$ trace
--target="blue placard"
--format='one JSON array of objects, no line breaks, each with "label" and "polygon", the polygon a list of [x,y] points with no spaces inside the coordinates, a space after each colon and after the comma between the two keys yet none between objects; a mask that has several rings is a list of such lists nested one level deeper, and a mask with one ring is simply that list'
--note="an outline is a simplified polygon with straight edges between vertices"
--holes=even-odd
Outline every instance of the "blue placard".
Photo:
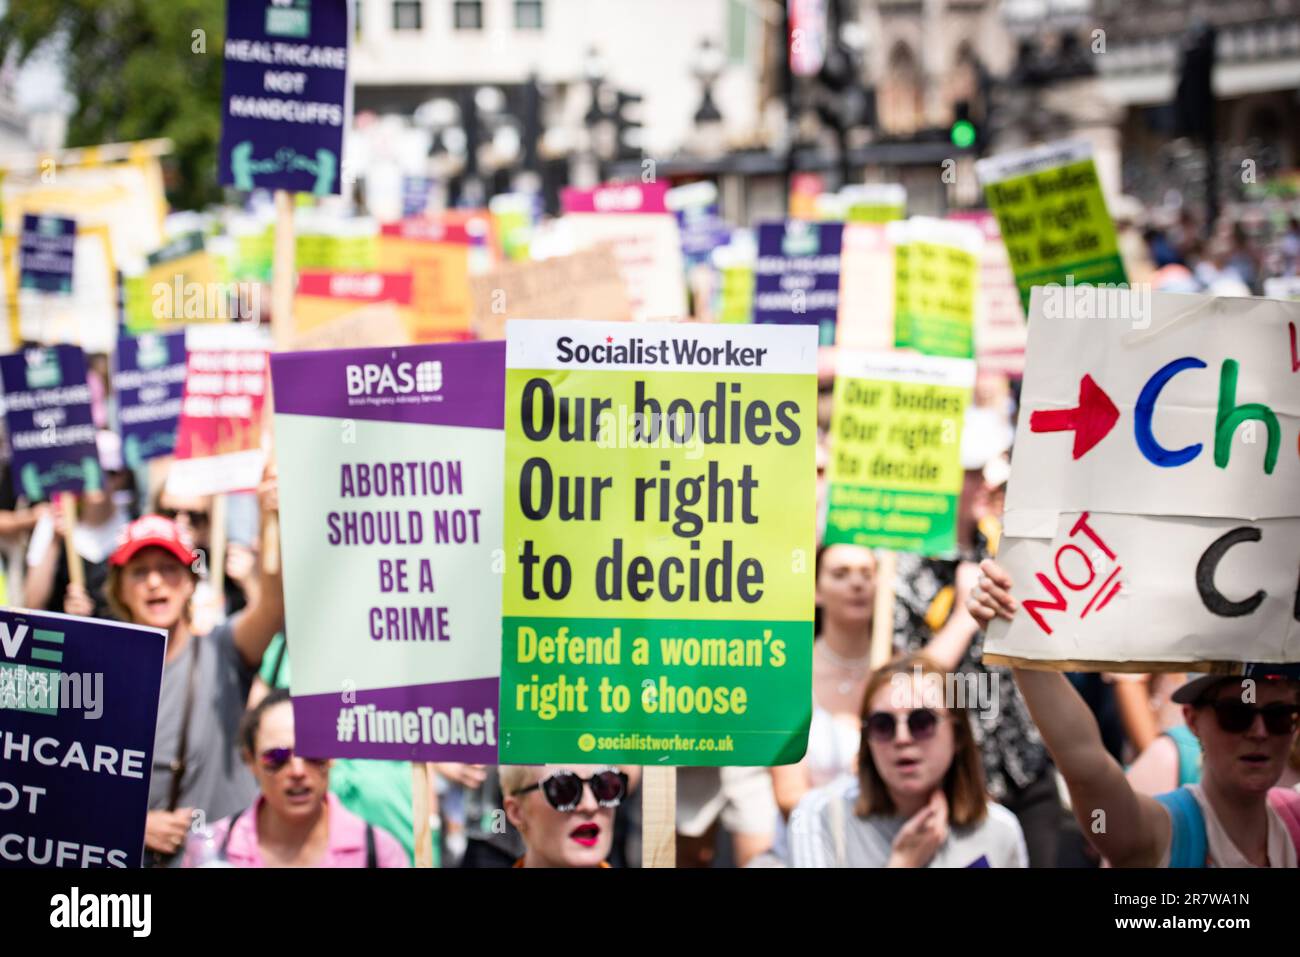
[{"label": "blue placard", "polygon": [[792,220],[787,222],[761,224],[758,228],[758,259],[755,267],[754,323],[812,324],[819,326],[819,343],[832,346],[838,309],[841,247],[843,224],[837,222],[815,223]]},{"label": "blue placard", "polygon": [[31,502],[46,500],[55,492],[97,490],[104,486],[99,463],[84,352],[77,346],[62,345],[48,348],[31,348],[19,353],[0,356],[0,384],[3,388],[4,415],[12,454],[12,468],[15,494],[24,496]]},{"label": "blue placard", "polygon": [[148,460],[174,452],[186,372],[185,331],[178,331],[162,334],[143,334],[137,337],[124,336],[119,340],[113,377],[118,432],[121,437],[125,465],[134,471]]},{"label": "blue placard", "polygon": [[219,160],[221,183],[245,190],[264,188],[327,195],[340,193],[343,137],[348,118],[348,69],[349,21],[347,0],[227,0],[227,36],[224,47],[223,119]]},{"label": "blue placard", "polygon": [[0,798],[0,867],[138,867],[141,863],[166,634],[162,631],[93,619],[0,609]]},{"label": "blue placard", "polygon": [[73,283],[74,255],[77,228],[75,220],[61,217],[24,214],[20,239],[19,262],[21,288],[71,294]]}]

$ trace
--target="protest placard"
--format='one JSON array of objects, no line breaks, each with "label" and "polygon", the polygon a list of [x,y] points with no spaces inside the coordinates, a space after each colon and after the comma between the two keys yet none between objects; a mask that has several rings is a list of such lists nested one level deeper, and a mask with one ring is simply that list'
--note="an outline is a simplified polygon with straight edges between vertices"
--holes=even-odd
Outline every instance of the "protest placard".
[{"label": "protest placard", "polygon": [[301,270],[322,270],[340,272],[373,272],[379,270],[379,224],[370,217],[343,218],[336,212],[314,207],[298,206],[294,216],[294,238],[295,264]]},{"label": "protest placard", "polygon": [[363,314],[383,322],[385,317],[393,317],[405,331],[402,339],[389,343],[372,342],[354,343],[360,345],[399,344],[411,342],[417,321],[414,308],[412,277],[410,273],[360,273],[317,270],[300,270],[293,305],[294,336],[305,336],[325,326]]},{"label": "protest placard", "polygon": [[55,216],[28,215],[24,215],[20,243],[20,286],[24,289],[34,289],[47,292],[68,293],[72,292],[75,244],[77,227],[74,219]]},{"label": "protest placard", "polygon": [[486,243],[488,224],[486,215],[465,222],[431,218],[412,219],[384,225],[379,238],[378,261],[381,270],[392,273],[406,273],[412,277],[412,334],[416,342],[430,342],[469,338],[471,325],[470,264],[471,249],[475,241]]},{"label": "protest placard", "polygon": [[836,346],[858,351],[888,351],[894,346],[895,268],[894,247],[883,224],[855,222],[845,225],[842,240],[840,290],[836,328]]},{"label": "protest placard", "polygon": [[978,160],[975,167],[991,209],[996,215],[1026,312],[1031,286],[1054,282],[1064,283],[1069,276],[1076,283],[1127,283],[1127,278],[1088,142],[1068,141]]},{"label": "protest placard", "polygon": [[979,277],[975,319],[975,344],[977,364],[981,371],[1001,372],[1010,377],[1020,377],[1023,373],[1027,331],[1018,291],[996,218],[990,213],[981,211],[969,212],[952,212],[948,218],[971,225],[981,231],[984,240],[980,250]]},{"label": "protest placard", "polygon": [[254,320],[258,318],[252,288],[245,284],[245,288],[217,282],[216,262],[207,252],[205,235],[197,230],[173,237],[162,247],[149,254],[145,270],[141,274],[124,278],[125,313],[124,320],[127,330],[132,334],[173,329],[187,323],[206,321],[228,321],[235,318]]},{"label": "protest placard", "polygon": [[669,190],[665,197],[665,205],[677,217],[685,267],[688,271],[697,266],[708,263],[714,250],[729,244],[733,228],[720,216],[717,185],[709,181],[700,181]]},{"label": "protest placard", "polygon": [[295,333],[290,340],[290,348],[295,351],[308,351],[356,347],[409,345],[411,341],[409,324],[398,312],[384,303],[373,307],[364,307],[315,326],[308,331]]},{"label": "protest placard", "polygon": [[611,243],[602,243],[569,255],[533,262],[512,263],[495,268],[471,279],[471,299],[474,311],[473,328],[480,339],[504,339],[506,321],[510,319],[551,319],[574,318],[596,321],[629,321],[633,318],[631,302]]},{"label": "protest placard", "polygon": [[[103,251],[110,270],[142,260],[163,242],[163,225],[168,210],[159,158],[171,149],[167,141],[144,141],[30,155],[16,168],[5,169],[0,188],[6,233],[16,235],[26,215],[48,215],[75,219],[80,237],[99,227],[104,227],[105,245]],[[79,243],[75,259],[84,251]],[[57,176],[47,175],[57,169]]]},{"label": "protest placard", "polygon": [[666,205],[667,185],[662,183],[606,185],[587,190],[572,188],[562,190],[563,221],[579,250],[605,241],[613,243],[621,274],[626,284],[635,320],[678,318],[687,314],[685,275],[678,222]]},{"label": "protest placard", "polygon": [[350,121],[350,87],[348,83],[349,7],[347,0],[314,0],[309,4],[287,4],[278,0],[227,0],[221,140],[219,154],[219,183],[243,190],[262,188],[327,195],[340,193],[344,130]]},{"label": "protest placard", "polygon": [[287,623],[294,650],[292,679],[297,749],[312,756],[496,763],[500,648],[504,344],[497,342],[272,355]]},{"label": "protest placard", "polygon": [[755,271],[753,314],[755,323],[808,324],[818,328],[821,345],[833,345],[838,308],[840,277],[840,258],[843,224],[832,222],[809,223],[797,219],[778,223],[763,223],[758,226],[758,255]]},{"label": "protest placard", "polygon": [[167,489],[177,496],[198,496],[253,489],[260,480],[266,457],[261,445],[262,415],[267,385],[267,358],[269,343],[264,328],[242,325],[210,325],[193,326],[186,330],[187,368],[173,464],[167,479]]},{"label": "protest placard", "polygon": [[960,448],[963,415],[974,384],[975,364],[969,360],[892,352],[861,353],[837,351],[832,418],[826,544],[845,543],[930,555],[947,555],[955,549],[957,508],[963,482]]},{"label": "protest placard", "polygon": [[750,324],[753,320],[753,303],[755,284],[754,264],[752,259],[727,255],[721,258],[718,270],[719,278],[715,314],[719,323],[730,324]]},{"label": "protest placard", "polygon": [[1300,517],[1300,457],[1297,453],[1300,367],[1295,350],[1300,303],[1155,293],[1144,290],[1048,287],[1033,291],[1024,387],[999,558],[1011,574],[1021,607],[1012,623],[993,624],[984,655],[1062,667],[1109,670],[1206,669],[1213,662],[1300,662]]},{"label": "protest placard", "polygon": [[433,200],[437,184],[435,180],[426,176],[418,176],[404,175],[402,179],[402,218],[424,215]]},{"label": "protest placard", "polygon": [[6,429],[12,456],[13,491],[33,502],[47,500],[54,493],[102,489],[85,356],[81,349],[72,345],[31,349],[0,357],[0,378]]},{"label": "protest placard", "polygon": [[981,235],[970,225],[922,217],[887,225],[887,233],[896,251],[894,343],[898,348],[910,348],[929,355],[969,358],[974,355],[974,329]]},{"label": "protest placard", "polygon": [[0,737],[4,774],[0,787],[0,806],[4,811],[4,836],[0,840],[0,868],[135,868],[141,865],[166,633],[160,630],[64,615],[0,609]]},{"label": "protest placard", "polygon": [[1300,300],[1300,276],[1291,276],[1287,277],[1273,277],[1264,279],[1264,295],[1269,298],[1292,300]]},{"label": "protest placard", "polygon": [[839,192],[845,221],[849,223],[883,223],[903,219],[905,215],[907,194],[904,185],[892,183],[871,183],[843,186]]},{"label": "protest placard", "polygon": [[23,342],[53,345],[64,343],[80,345],[87,352],[110,352],[118,329],[115,274],[107,226],[87,226],[79,224],[74,240],[75,251],[71,258],[72,278],[68,291],[52,292],[31,287],[13,290],[17,324],[17,339]]},{"label": "protest placard", "polygon": [[738,328],[697,324],[625,325],[539,321],[507,323],[505,561],[501,717],[502,763],[601,762],[710,766],[788,764],[804,753],[810,715],[815,504],[816,333],[809,327]]},{"label": "protest placard", "polygon": [[500,259],[510,262],[528,261],[533,228],[542,210],[542,198],[536,193],[499,193],[489,200],[489,209],[499,249]]},{"label": "protest placard", "polygon": [[114,360],[113,391],[116,398],[117,429],[122,441],[123,459],[129,468],[137,469],[146,461],[174,452],[187,370],[185,331],[179,330],[162,334],[146,333],[137,337],[123,336],[119,341]]}]

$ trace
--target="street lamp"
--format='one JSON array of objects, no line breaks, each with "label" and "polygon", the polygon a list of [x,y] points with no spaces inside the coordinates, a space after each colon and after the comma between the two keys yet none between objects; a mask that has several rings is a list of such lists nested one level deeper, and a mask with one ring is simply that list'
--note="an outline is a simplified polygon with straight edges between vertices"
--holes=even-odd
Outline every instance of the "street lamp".
[{"label": "street lamp", "polygon": [[725,152],[725,139],[723,117],[713,97],[713,88],[725,68],[725,57],[721,49],[708,38],[702,38],[696,50],[692,65],[692,73],[701,84],[702,98],[694,116],[699,155],[706,157],[722,156]]},{"label": "street lamp", "polygon": [[615,159],[617,152],[617,130],[615,110],[607,107],[605,100],[606,62],[596,47],[591,47],[584,60],[584,73],[590,87],[590,102],[584,121],[587,132],[589,158],[595,168],[595,177],[597,181],[603,180],[603,162]]}]

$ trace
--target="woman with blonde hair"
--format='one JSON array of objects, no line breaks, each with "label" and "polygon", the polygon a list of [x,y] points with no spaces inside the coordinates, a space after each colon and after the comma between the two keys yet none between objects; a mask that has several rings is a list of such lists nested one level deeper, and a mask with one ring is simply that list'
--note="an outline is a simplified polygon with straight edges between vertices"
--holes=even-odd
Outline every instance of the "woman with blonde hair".
[{"label": "woman with blonde hair", "polygon": [[959,706],[946,675],[923,653],[900,657],[872,674],[866,686],[862,709],[862,740],[856,777],[846,777],[806,795],[790,818],[792,856],[795,867],[1027,867],[1028,858],[1023,835],[1014,814],[989,799],[986,791],[980,751],[974,738],[966,706]]}]

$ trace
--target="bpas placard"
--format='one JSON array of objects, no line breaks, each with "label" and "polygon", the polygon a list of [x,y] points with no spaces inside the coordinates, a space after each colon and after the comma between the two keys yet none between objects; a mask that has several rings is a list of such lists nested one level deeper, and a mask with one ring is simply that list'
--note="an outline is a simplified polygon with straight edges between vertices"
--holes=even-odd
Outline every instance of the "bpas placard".
[{"label": "bpas placard", "polygon": [[503,763],[606,762],[700,766],[788,764],[804,754],[810,714],[815,517],[816,333],[812,327],[755,327],[531,321],[507,323],[505,562],[501,714]]},{"label": "bpas placard", "polygon": [[503,342],[276,354],[271,359],[276,396],[275,428],[280,487],[287,625],[294,653],[292,681],[298,749],[311,756],[496,763],[500,639],[504,346]]},{"label": "bpas placard", "polygon": [[1300,303],[1075,287],[1034,289],[1022,401],[999,559],[1010,572],[1021,607],[1012,623],[994,622],[985,646],[985,656],[1097,670],[1208,668],[1207,662],[1300,662],[1300,453],[1300,362],[1295,349]]},{"label": "bpas placard", "polygon": [[31,348],[15,354],[0,356],[0,380],[3,384],[2,402],[12,459],[14,492],[33,502],[45,500],[58,492],[77,492],[102,489],[103,477],[98,457],[85,356],[80,348],[66,345],[48,348]]},{"label": "bpas placard", "polygon": [[339,194],[344,131],[349,123],[350,93],[347,71],[350,33],[348,0],[227,0],[222,126],[219,159],[219,183],[250,191],[255,188],[279,189],[323,195]]},{"label": "bpas placard", "polygon": [[62,615],[0,609],[0,819],[0,868],[135,868],[141,864],[166,633],[160,630]]},{"label": "bpas placard", "polygon": [[854,353],[842,350],[837,354],[831,434],[830,485],[825,544],[845,543],[932,555],[950,554],[955,548],[957,507],[963,483],[960,450],[963,416],[975,379],[975,364],[969,360],[886,352]]}]

